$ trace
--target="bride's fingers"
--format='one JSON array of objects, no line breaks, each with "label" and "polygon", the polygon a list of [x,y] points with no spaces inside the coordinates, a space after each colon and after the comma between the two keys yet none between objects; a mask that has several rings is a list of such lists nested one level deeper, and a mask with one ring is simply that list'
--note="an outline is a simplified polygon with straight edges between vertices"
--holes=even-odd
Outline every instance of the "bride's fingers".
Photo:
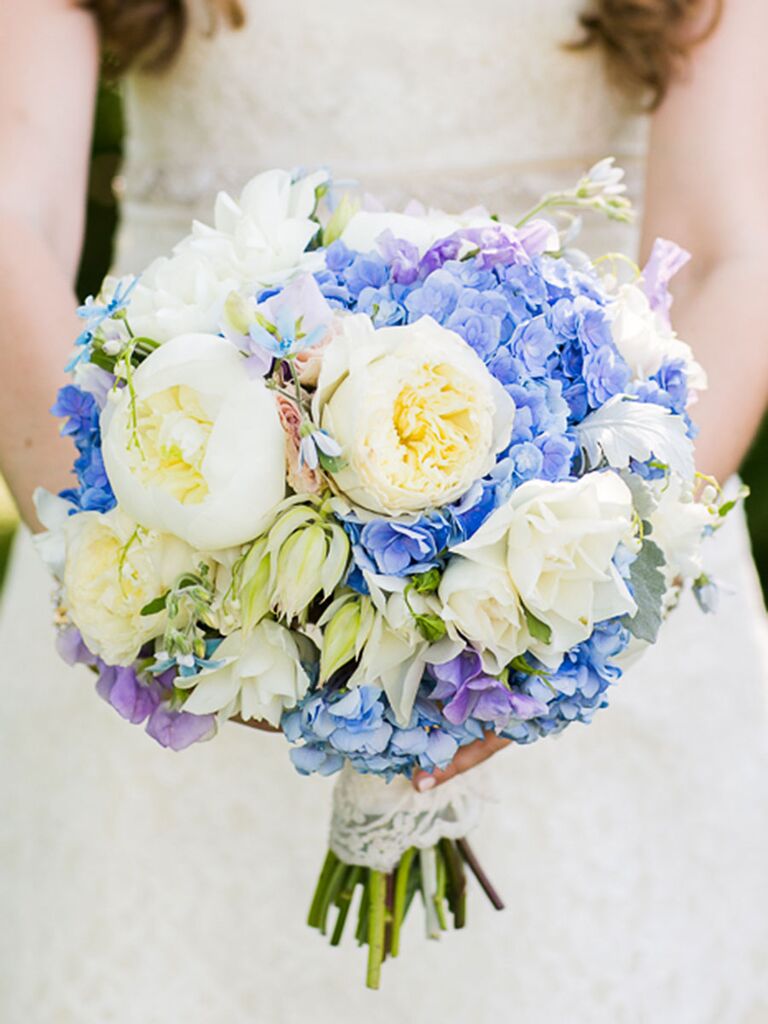
[{"label": "bride's fingers", "polygon": [[511,741],[491,733],[482,740],[477,740],[459,750],[450,765],[444,770],[436,770],[432,773],[421,771],[414,773],[412,783],[418,791],[423,792],[443,783],[458,774],[465,772],[488,758],[508,745]]}]

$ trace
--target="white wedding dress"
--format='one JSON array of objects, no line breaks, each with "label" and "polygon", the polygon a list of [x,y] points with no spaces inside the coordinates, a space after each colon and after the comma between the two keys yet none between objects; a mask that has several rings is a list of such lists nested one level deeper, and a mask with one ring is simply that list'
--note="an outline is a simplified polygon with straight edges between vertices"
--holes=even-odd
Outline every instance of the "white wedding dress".
[{"label": "white wedding dress", "polygon": [[[709,547],[711,571],[729,586],[716,617],[703,617],[687,597],[668,623],[660,642],[611,693],[612,708],[554,740],[503,752],[489,770],[499,795],[476,834],[476,846],[508,904],[506,913],[492,912],[475,886],[468,929],[428,944],[422,936],[419,910],[411,916],[401,957],[386,964],[381,993],[363,990],[364,955],[350,941],[333,951],[303,921],[324,850],[331,783],[294,774],[283,740],[230,724],[214,741],[179,754],[164,751],[97,698],[88,672],[67,669],[53,652],[48,580],[24,535],[17,544],[0,624],[0,1021],[4,1024],[271,1024],[417,1021],[534,1024],[762,1024],[768,1019],[768,723],[766,711],[766,625],[743,519],[738,515]],[[391,205],[415,197],[454,210],[481,202],[502,214],[521,210],[550,186],[571,182],[594,160],[611,153],[626,167],[633,198],[641,204],[645,127],[606,85],[599,55],[565,50],[577,29],[578,0],[391,0],[381,3],[340,0],[251,0],[245,29],[206,34],[203,0],[194,0],[190,30],[179,59],[163,76],[135,75],[126,83],[128,134],[117,267],[137,271],[209,210],[216,188],[236,188],[264,167],[328,164],[340,179],[356,179]],[[593,251],[633,250],[634,229],[590,220],[582,242]]]}]

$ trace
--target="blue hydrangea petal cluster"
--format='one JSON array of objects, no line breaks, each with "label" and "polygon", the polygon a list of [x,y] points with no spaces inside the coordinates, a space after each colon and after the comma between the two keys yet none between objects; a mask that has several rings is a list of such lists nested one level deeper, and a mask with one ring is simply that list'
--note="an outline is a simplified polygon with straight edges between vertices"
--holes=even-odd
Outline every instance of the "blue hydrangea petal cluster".
[{"label": "blue hydrangea petal cluster", "polygon": [[115,507],[116,501],[104,467],[102,455],[98,405],[93,396],[71,383],[60,389],[56,402],[51,410],[52,414],[65,420],[61,433],[72,438],[78,450],[78,456],[74,464],[74,470],[79,486],[61,491],[61,496],[72,503],[74,511],[87,511],[106,512]]},{"label": "blue hydrangea petal cluster", "polygon": [[529,743],[537,739],[560,731],[573,721],[590,722],[596,710],[607,705],[606,690],[620,679],[622,672],[615,659],[626,649],[630,639],[630,633],[618,618],[597,624],[591,637],[570,651],[556,672],[549,672],[532,660],[533,675],[526,672],[512,672],[509,684],[539,701],[547,708],[544,712],[526,721],[515,722],[503,729],[503,735],[519,743]]}]

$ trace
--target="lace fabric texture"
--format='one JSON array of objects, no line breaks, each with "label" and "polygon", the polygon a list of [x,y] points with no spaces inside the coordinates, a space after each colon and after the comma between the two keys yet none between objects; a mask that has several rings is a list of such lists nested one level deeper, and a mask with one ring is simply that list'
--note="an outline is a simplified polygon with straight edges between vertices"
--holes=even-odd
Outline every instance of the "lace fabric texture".
[{"label": "lace fabric texture", "polygon": [[443,838],[459,839],[468,835],[479,823],[484,802],[488,797],[476,775],[458,776],[437,788],[419,794],[405,778],[398,777],[387,783],[374,776],[358,774],[347,766],[341,773],[334,787],[330,839],[330,846],[334,853],[345,862],[385,872],[393,871],[406,850],[412,847],[424,849],[434,846]]},{"label": "lace fabric texture", "polygon": [[[304,924],[330,821],[332,780],[298,777],[281,738],[230,725],[214,741],[178,755],[162,750],[94,696],[91,675],[65,667],[54,654],[48,579],[25,536],[18,543],[0,613],[0,1019],[5,1024],[335,1024],[430,1020],[451,1024],[505,1020],[528,1024],[760,1024],[768,1020],[768,731],[765,619],[743,519],[738,515],[710,545],[707,568],[726,585],[718,616],[704,619],[687,596],[664,627],[660,643],[628,671],[590,727],[573,726],[562,737],[495,755],[486,769],[501,799],[485,805],[472,842],[510,909],[498,915],[471,891],[468,928],[427,944],[416,912],[406,921],[403,955],[386,964],[383,990],[374,996],[359,984],[364,964],[352,941],[340,951],[326,947]],[[452,210],[482,203],[504,215],[514,214],[547,188],[570,182],[592,161],[610,153],[629,166],[632,197],[641,202],[645,126],[608,87],[598,54],[565,52],[561,44],[574,37],[581,0],[368,0],[248,0],[246,29],[206,35],[205,0],[188,0],[194,24],[178,62],[162,76],[135,75],[127,86],[128,147],[116,268],[139,270],[187,231],[192,216],[208,216],[215,188],[237,190],[251,174],[266,167],[326,164],[394,205],[412,197]],[[366,791],[375,808],[363,830],[347,810],[340,845],[395,853],[384,837],[403,830],[387,799]],[[461,784],[446,809],[415,821],[416,794],[402,797],[409,834],[423,840],[477,808]],[[582,241],[589,251],[635,251],[635,229],[589,220]],[[341,782],[336,808],[358,807],[357,783]]]}]

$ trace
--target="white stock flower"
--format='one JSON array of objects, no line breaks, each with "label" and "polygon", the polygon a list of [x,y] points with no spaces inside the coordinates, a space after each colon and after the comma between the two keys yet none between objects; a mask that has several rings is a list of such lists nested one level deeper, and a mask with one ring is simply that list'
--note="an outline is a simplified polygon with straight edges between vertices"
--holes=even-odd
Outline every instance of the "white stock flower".
[{"label": "white stock flower", "polygon": [[514,415],[514,403],[465,341],[427,316],[410,325],[374,329],[367,316],[344,317],[325,352],[314,405],[315,419],[342,447],[346,466],[333,474],[334,486],[354,504],[377,514],[392,515],[440,506],[457,498],[494,466],[496,453],[508,444]]},{"label": "white stock flower", "polygon": [[64,570],[64,607],[90,650],[110,665],[129,665],[135,660],[143,644],[162,633],[166,622],[165,611],[144,617],[140,611],[152,601],[163,595],[181,573],[194,568],[194,555],[188,546],[172,536],[142,529],[126,515],[116,509],[104,514],[85,512],[71,516],[64,528],[66,555]]},{"label": "white stock flower", "polygon": [[512,584],[506,568],[501,566],[481,565],[459,555],[453,555],[442,578],[438,592],[442,605],[440,613],[451,636],[455,637],[459,634],[471,642],[481,653],[486,671],[497,674],[516,657],[528,649],[531,641],[519,595]]},{"label": "white stock flower", "polygon": [[271,620],[263,620],[247,638],[242,631],[236,631],[224,639],[213,655],[213,660],[224,662],[220,667],[206,670],[196,676],[178,680],[178,685],[185,688],[194,688],[184,704],[184,710],[199,715],[223,711],[228,716],[238,714],[245,720],[264,720],[277,728],[283,711],[296,706],[308,689],[309,679],[301,664],[299,648],[290,630]]},{"label": "white stock flower", "polygon": [[635,603],[612,561],[619,543],[632,535],[632,499],[626,484],[613,472],[590,473],[579,480],[561,482],[529,481],[516,489],[506,504],[497,509],[472,537],[452,550],[478,565],[478,575],[485,568],[505,571],[510,589],[518,594],[523,607],[549,629],[550,641],[533,640],[529,647],[546,665],[557,666],[563,653],[590,636],[596,622],[636,611]]},{"label": "white stock flower", "polygon": [[213,550],[240,544],[254,538],[271,510],[285,494],[284,440],[272,394],[261,380],[250,375],[244,359],[231,343],[212,335],[195,334],[178,337],[153,352],[133,374],[133,397],[128,386],[112,396],[102,416],[103,453],[106,471],[120,506],[143,526],[175,534],[197,548]]},{"label": "white stock flower", "polygon": [[644,292],[635,285],[627,284],[620,289],[617,297],[608,308],[612,336],[617,349],[626,361],[636,379],[645,379],[657,373],[663,364],[677,359],[684,363],[690,389],[703,390],[707,385],[706,373],[695,359],[691,347],[679,339],[658,314],[653,311]]},{"label": "white stock flower", "polygon": [[163,342],[184,332],[216,332],[226,297],[233,291],[247,286],[250,292],[259,286],[268,286],[282,282],[297,273],[320,269],[323,255],[304,252],[319,226],[311,218],[315,205],[315,190],[328,179],[326,172],[318,172],[295,181],[287,171],[271,170],[255,177],[247,184],[238,201],[222,191],[216,199],[213,226],[195,222],[192,233],[178,243],[171,256],[155,260],[144,273],[131,298],[127,316],[134,332]]}]

